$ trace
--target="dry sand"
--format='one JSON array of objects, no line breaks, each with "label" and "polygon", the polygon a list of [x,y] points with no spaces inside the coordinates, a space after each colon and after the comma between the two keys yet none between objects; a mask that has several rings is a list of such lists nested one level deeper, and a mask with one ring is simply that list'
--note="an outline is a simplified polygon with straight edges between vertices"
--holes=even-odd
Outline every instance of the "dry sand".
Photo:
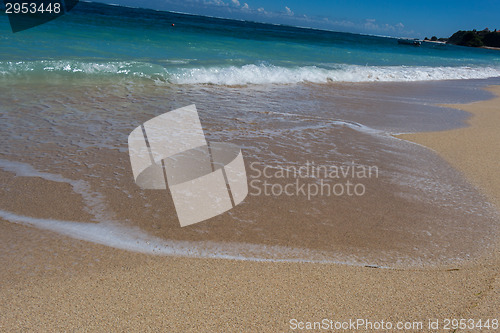
[{"label": "dry sand", "polygon": [[[275,332],[290,331],[289,319],[295,318],[302,321],[341,320],[364,318],[374,321],[422,321],[427,332],[427,319],[464,318],[485,319],[499,317],[500,301],[500,263],[497,251],[484,258],[458,266],[421,269],[379,269],[341,265],[297,263],[267,263],[149,256],[117,250],[56,235],[52,233],[2,221],[0,225],[0,331],[31,331],[78,330],[101,331],[224,332],[228,331]],[[445,132],[404,135],[400,137],[431,147],[458,169],[500,206],[500,130],[500,97],[494,100],[456,107],[471,112],[470,127]],[[495,93],[500,96],[500,87],[494,87]]]}]

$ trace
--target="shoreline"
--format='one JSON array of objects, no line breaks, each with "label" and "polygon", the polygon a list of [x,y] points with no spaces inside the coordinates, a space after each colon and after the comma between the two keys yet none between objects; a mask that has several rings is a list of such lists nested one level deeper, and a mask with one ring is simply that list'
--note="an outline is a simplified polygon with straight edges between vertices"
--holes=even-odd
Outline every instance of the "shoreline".
[{"label": "shoreline", "polygon": [[[495,94],[493,98],[486,101],[475,102],[468,104],[447,104],[442,106],[465,111],[472,115],[466,120],[469,126],[445,131],[404,134],[400,134],[395,137],[422,145],[436,152],[449,163],[463,173],[463,175],[494,202],[500,210],[500,179],[495,176],[500,174],[500,163],[494,163],[500,161],[500,150],[494,145],[488,143],[500,142],[500,133],[494,126],[500,124],[500,112],[498,112],[500,103],[500,86],[489,86],[485,89]],[[481,166],[477,167],[477,161],[488,168],[482,170]],[[456,149],[458,145],[460,149]]]},{"label": "shoreline", "polygon": [[[494,204],[498,213],[500,210],[500,152],[498,145],[500,138],[500,132],[498,128],[500,124],[500,86],[496,85],[484,88],[493,93],[494,97],[488,100],[466,104],[452,104],[443,106],[465,111],[472,114],[467,121],[468,127],[440,132],[434,132],[396,135],[396,137],[422,145],[436,152],[464,175],[464,177],[468,180]],[[494,316],[495,310],[500,308],[500,237],[499,232],[497,228],[496,239],[492,253],[487,254],[483,262],[478,264],[488,266],[492,276],[481,301],[472,308],[470,314],[477,315],[488,313]]]},{"label": "shoreline", "polygon": [[[458,265],[410,269],[380,269],[332,264],[256,262],[153,256],[129,252],[73,239],[47,231],[9,223],[0,223],[0,263],[3,268],[0,272],[0,327],[7,330],[90,329],[101,331],[159,329],[166,331],[249,331],[287,331],[292,318],[302,321],[318,321],[324,318],[339,320],[365,318],[375,321],[421,321],[426,324],[428,319],[462,318],[491,319],[499,314],[493,309],[500,308],[500,262],[497,250],[488,255]],[[397,137],[424,145],[438,153],[500,207],[500,180],[494,181],[499,169],[495,143],[500,142],[494,128],[500,118],[498,98],[454,107],[470,112],[469,127],[446,131],[399,135]],[[492,88],[500,97],[500,86]]]},{"label": "shoreline", "polygon": [[492,50],[500,50],[500,47],[495,47],[485,46],[480,47],[482,48]]}]

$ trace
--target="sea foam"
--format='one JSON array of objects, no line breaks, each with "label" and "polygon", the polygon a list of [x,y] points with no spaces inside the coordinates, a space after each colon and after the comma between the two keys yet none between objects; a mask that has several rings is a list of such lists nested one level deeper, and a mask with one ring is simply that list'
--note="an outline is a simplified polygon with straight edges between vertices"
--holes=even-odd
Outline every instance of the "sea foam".
[{"label": "sea foam", "polygon": [[500,68],[489,66],[457,66],[453,67],[399,66],[378,66],[336,65],[326,68],[315,66],[303,66],[287,67],[264,64],[249,64],[241,66],[189,66],[185,64],[176,64],[176,66],[166,67],[156,64],[141,62],[108,62],[100,63],[64,60],[50,61],[45,60],[26,62],[0,62],[0,78],[9,78],[17,76],[38,76],[57,75],[65,77],[81,76],[96,77],[105,77],[114,76],[126,78],[140,78],[152,80],[159,83],[176,84],[204,84],[233,86],[238,85],[292,84],[307,82],[321,84],[336,82],[401,82],[476,79],[483,79],[495,77],[500,77]]},{"label": "sea foam", "polygon": [[181,84],[204,84],[227,85],[262,84],[289,84],[305,82],[319,83],[340,82],[397,82],[466,79],[481,79],[500,76],[500,69],[491,67],[418,67],[396,66],[369,66],[343,65],[333,69],[328,69],[311,66],[290,68],[266,65],[246,65],[241,67],[219,67],[184,69],[180,69],[173,73],[170,81]]}]

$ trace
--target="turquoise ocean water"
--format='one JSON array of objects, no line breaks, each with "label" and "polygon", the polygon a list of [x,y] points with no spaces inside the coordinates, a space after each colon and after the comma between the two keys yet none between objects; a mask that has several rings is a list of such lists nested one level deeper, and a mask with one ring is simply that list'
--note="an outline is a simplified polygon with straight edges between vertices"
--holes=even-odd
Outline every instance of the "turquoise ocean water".
[{"label": "turquoise ocean water", "polygon": [[5,79],[13,76],[54,74],[65,75],[113,75],[121,77],[137,77],[177,84],[189,84],[206,83],[224,85],[312,82],[319,83],[336,82],[405,81],[500,77],[500,53],[496,51],[426,43],[419,47],[400,46],[394,38],[370,36],[221,19],[81,2],[68,14],[47,24],[15,34],[11,33],[6,14],[0,14],[0,76]]}]

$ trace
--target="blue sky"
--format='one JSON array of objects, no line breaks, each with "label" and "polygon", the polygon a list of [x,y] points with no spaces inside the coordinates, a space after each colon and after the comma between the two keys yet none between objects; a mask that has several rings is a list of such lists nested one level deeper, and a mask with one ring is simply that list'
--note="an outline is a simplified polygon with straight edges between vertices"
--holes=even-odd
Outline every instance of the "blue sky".
[{"label": "blue sky", "polygon": [[99,2],[111,3],[138,7],[177,11],[196,14],[257,21],[261,22],[287,24],[341,31],[396,36],[421,37],[429,36],[448,37],[457,30],[480,29],[487,27],[491,29],[500,28],[500,0],[483,0],[473,1],[457,0],[453,1],[449,0],[416,0],[412,1],[404,0],[395,1],[381,0],[359,0],[355,1],[325,0],[279,0],[273,1],[263,0],[101,0]]}]

